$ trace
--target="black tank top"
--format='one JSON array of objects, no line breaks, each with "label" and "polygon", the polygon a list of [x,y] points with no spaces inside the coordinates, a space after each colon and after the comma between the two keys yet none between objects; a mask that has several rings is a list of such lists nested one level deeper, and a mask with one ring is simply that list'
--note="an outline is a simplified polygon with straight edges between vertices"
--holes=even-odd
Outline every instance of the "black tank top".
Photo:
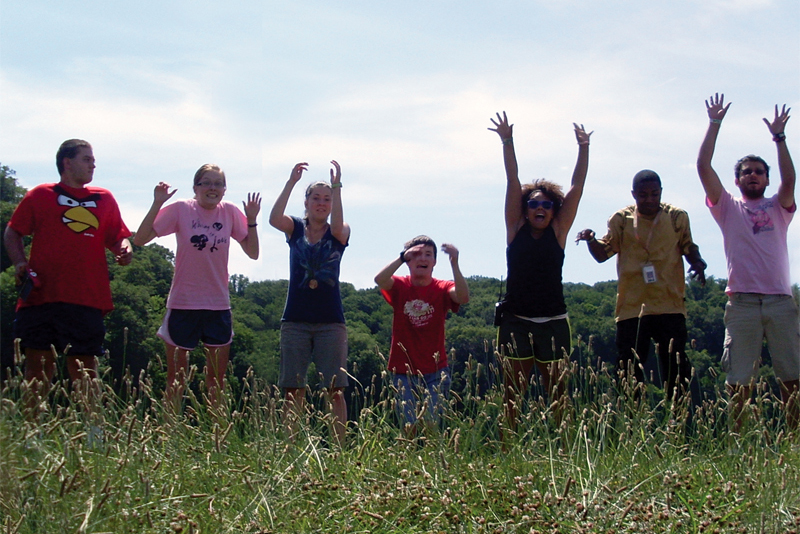
[{"label": "black tank top", "polygon": [[525,317],[552,317],[566,314],[566,308],[563,295],[562,271],[565,254],[563,249],[558,242],[553,227],[548,225],[540,239],[534,239],[530,232],[530,226],[526,223],[519,231],[507,249],[507,261],[508,271],[506,296],[510,313]]}]

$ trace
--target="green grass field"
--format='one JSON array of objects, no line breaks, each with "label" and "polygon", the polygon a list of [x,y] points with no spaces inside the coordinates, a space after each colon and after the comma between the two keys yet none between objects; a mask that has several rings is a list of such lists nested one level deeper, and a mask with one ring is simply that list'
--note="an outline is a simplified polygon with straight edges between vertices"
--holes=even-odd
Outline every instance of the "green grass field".
[{"label": "green grass field", "polygon": [[3,533],[296,533],[300,532],[639,533],[788,533],[800,531],[800,438],[785,429],[779,406],[762,383],[739,435],[729,431],[725,395],[702,405],[687,428],[687,406],[669,408],[651,387],[638,405],[633,395],[617,395],[610,376],[573,366],[570,381],[577,387],[559,425],[550,406],[541,399],[526,401],[516,434],[502,428],[502,397],[497,387],[479,396],[470,384],[461,396],[454,395],[440,428],[430,429],[422,438],[407,440],[395,420],[392,396],[369,385],[354,397],[347,444],[340,449],[329,444],[325,411],[310,411],[294,443],[286,440],[278,394],[249,376],[237,386],[237,400],[213,415],[190,392],[183,415],[166,418],[159,396],[146,382],[126,403],[107,388],[91,412],[77,408],[83,401],[59,383],[34,422],[24,414],[20,381],[8,381],[0,400],[0,527]]}]

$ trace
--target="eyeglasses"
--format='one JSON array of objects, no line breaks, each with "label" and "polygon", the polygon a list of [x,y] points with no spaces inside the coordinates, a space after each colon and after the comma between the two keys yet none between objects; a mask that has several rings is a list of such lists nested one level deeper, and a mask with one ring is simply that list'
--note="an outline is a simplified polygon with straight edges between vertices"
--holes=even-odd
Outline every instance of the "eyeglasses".
[{"label": "eyeglasses", "polygon": [[527,205],[529,209],[537,209],[541,205],[542,208],[547,210],[552,209],[554,205],[553,201],[548,200],[540,201],[535,199],[531,199],[527,201]]},{"label": "eyeglasses", "polygon": [[221,181],[212,181],[214,182],[206,181],[202,181],[196,184],[196,186],[199,186],[205,188],[209,188],[213,186],[215,188],[220,189],[225,187],[225,182]]}]

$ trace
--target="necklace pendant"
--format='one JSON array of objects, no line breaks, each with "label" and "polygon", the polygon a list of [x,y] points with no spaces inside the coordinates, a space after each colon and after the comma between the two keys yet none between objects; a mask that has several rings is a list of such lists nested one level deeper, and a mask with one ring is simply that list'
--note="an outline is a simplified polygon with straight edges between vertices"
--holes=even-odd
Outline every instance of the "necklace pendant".
[{"label": "necklace pendant", "polygon": [[308,284],[308,287],[313,290],[314,288],[315,290],[318,286],[318,281],[315,279],[311,279]]}]

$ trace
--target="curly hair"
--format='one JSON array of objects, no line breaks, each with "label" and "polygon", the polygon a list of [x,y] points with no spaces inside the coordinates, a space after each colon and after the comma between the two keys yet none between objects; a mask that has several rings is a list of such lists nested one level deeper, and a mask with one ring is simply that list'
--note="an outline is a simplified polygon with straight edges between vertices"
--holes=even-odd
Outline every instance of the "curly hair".
[{"label": "curly hair", "polygon": [[538,191],[542,192],[547,198],[553,202],[553,214],[556,215],[562,206],[565,196],[562,186],[546,179],[538,179],[531,183],[523,184],[521,190],[522,194],[521,203],[521,208],[523,215],[527,210],[527,201]]}]

